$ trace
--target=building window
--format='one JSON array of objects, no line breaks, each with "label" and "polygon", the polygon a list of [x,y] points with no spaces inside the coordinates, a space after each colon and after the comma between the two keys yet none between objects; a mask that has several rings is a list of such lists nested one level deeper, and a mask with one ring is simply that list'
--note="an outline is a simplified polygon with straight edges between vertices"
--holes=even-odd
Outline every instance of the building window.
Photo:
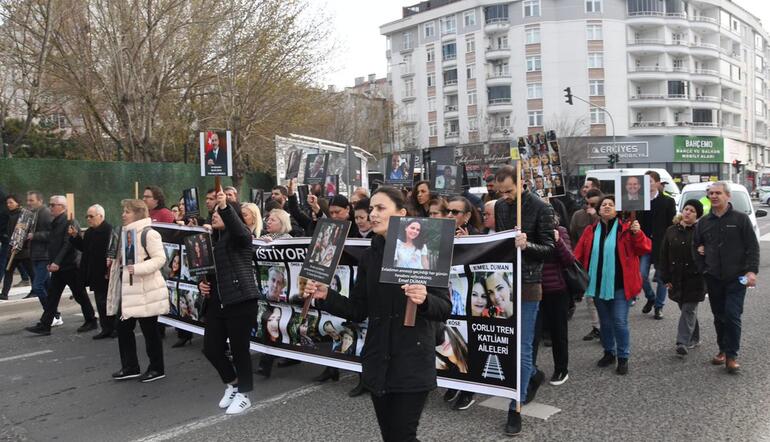
[{"label": "building window", "polygon": [[436,86],[436,80],[435,73],[433,72],[427,74],[427,86],[430,87]]},{"label": "building window", "polygon": [[602,11],[602,0],[586,0],[585,3],[585,12],[588,13],[601,13]]},{"label": "building window", "polygon": [[458,84],[457,75],[457,69],[451,69],[443,72],[443,76],[444,86],[451,86],[456,85]]},{"label": "building window", "polygon": [[470,64],[466,66],[466,77],[468,80],[477,78],[476,77],[475,70],[475,64]]},{"label": "building window", "polygon": [[404,80],[404,97],[414,97],[415,95],[414,87],[414,83],[412,78],[411,78]]},{"label": "building window", "polygon": [[524,0],[522,4],[523,4],[523,13],[524,17],[540,17],[540,0]]},{"label": "building window", "polygon": [[528,56],[526,59],[526,64],[527,70],[528,72],[539,71],[541,70],[541,56],[537,55],[538,56]]},{"label": "building window", "polygon": [[405,106],[405,120],[410,122],[416,120],[415,108],[414,103],[407,103]]},{"label": "building window", "polygon": [[755,99],[755,114],[758,116],[764,116],[765,114],[765,105],[763,101],[759,99]]},{"label": "building window", "polygon": [[589,80],[589,96],[605,96],[604,89],[604,80]]},{"label": "building window", "polygon": [[466,38],[466,52],[469,53],[475,52],[475,39],[473,36],[469,36],[467,37]]},{"label": "building window", "polygon": [[510,77],[509,64],[507,61],[500,61],[492,64],[492,78],[503,77]]},{"label": "building window", "polygon": [[592,107],[590,111],[590,120],[591,124],[605,124],[605,113],[603,110],[596,108]]},{"label": "building window", "polygon": [[603,52],[592,52],[588,54],[588,68],[603,68]]},{"label": "building window", "polygon": [[602,25],[596,24],[589,24],[587,27],[587,40],[603,40]]},{"label": "building window", "polygon": [[498,49],[509,49],[508,40],[508,36],[506,35],[500,35],[491,43],[497,46],[493,46],[493,48]]},{"label": "building window", "polygon": [[500,4],[498,5],[492,5],[485,8],[485,18],[487,24],[502,23],[509,21],[509,4]]},{"label": "building window", "polygon": [[528,111],[528,127],[539,127],[543,126],[543,113],[541,109],[537,111]]},{"label": "building window", "polygon": [[759,95],[764,95],[765,91],[764,80],[759,77],[755,77],[755,93]]},{"label": "building window", "polygon": [[402,59],[401,68],[402,66],[402,74],[411,74],[412,72],[411,55],[404,55]]},{"label": "building window", "polygon": [[428,112],[431,112],[436,111],[436,101],[435,97],[429,97],[427,101],[427,104]]},{"label": "building window", "polygon": [[425,39],[430,38],[435,36],[435,23],[434,21],[430,21],[426,22],[423,26],[424,34]]},{"label": "building window", "polygon": [[464,27],[466,28],[471,27],[476,25],[476,12],[475,10],[471,10],[469,11],[465,11],[463,15]]},{"label": "building window", "polygon": [[470,117],[468,120],[468,129],[473,132],[478,131],[478,121],[477,117]]},{"label": "building window", "polygon": [[760,55],[755,55],[755,70],[759,72],[763,72],[764,70],[764,58]]},{"label": "building window", "polygon": [[429,123],[429,136],[432,137],[436,137],[437,135],[437,123]]},{"label": "building window", "polygon": [[456,58],[456,43],[449,43],[442,45],[442,59],[446,61],[451,60],[455,60]]},{"label": "building window", "polygon": [[435,52],[433,46],[431,46],[426,48],[426,56],[427,62],[433,62],[435,57]]},{"label": "building window", "polygon": [[403,33],[402,36],[402,50],[408,50],[412,49],[412,38],[411,33]]},{"label": "building window", "polygon": [[476,91],[474,90],[470,90],[472,91],[468,91],[467,95],[468,101],[468,105],[476,105],[477,103]]},{"label": "building window", "polygon": [[527,86],[527,99],[543,99],[543,94],[542,83],[529,83]]},{"label": "building window", "polygon": [[764,41],[763,37],[759,34],[755,32],[755,49],[759,51],[763,51],[764,49]]},{"label": "building window", "polygon": [[526,40],[526,44],[536,44],[541,42],[540,35],[540,27],[529,27],[525,29]]},{"label": "building window", "polygon": [[451,16],[444,17],[440,19],[441,29],[442,35],[451,34],[456,33],[456,19],[454,15],[449,15]]}]

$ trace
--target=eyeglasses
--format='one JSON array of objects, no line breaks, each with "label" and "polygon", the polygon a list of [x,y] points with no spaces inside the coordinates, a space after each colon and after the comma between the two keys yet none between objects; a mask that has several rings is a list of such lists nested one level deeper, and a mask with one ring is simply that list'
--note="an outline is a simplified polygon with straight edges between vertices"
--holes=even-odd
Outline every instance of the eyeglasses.
[{"label": "eyeglasses", "polygon": [[144,195],[143,194],[142,199],[151,199],[154,197],[151,195]]},{"label": "eyeglasses", "polygon": [[94,215],[86,215],[86,216],[87,219],[91,219],[97,217]]},{"label": "eyeglasses", "polygon": [[447,212],[452,215],[455,216],[466,213],[466,212],[462,210],[450,209]]},{"label": "eyeglasses", "polygon": [[48,206],[50,207],[59,206],[63,206],[63,204],[59,203],[49,203]]}]

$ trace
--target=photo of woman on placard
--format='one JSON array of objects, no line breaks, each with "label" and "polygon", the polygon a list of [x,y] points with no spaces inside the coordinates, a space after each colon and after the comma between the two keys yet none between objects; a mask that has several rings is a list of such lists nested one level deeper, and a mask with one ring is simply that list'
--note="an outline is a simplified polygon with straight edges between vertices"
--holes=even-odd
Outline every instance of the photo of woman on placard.
[{"label": "photo of woman on placard", "polygon": [[181,270],[181,258],[179,250],[170,249],[166,249],[167,253],[170,252],[167,256],[167,260],[169,264],[167,266],[167,274],[166,279],[174,279],[179,278]]},{"label": "photo of woman on placard", "polygon": [[262,316],[261,321],[265,339],[269,343],[282,343],[282,335],[280,329],[280,322],[282,315],[282,311],[280,307],[275,306],[268,309]]},{"label": "photo of woman on placard", "polygon": [[429,270],[430,268],[428,256],[428,249],[424,239],[421,237],[422,225],[420,221],[416,219],[402,219],[401,224],[403,228],[400,233],[395,250],[394,266],[398,268],[418,269]]},{"label": "photo of woman on placard", "polygon": [[436,366],[437,370],[446,371],[443,375],[450,376],[468,372],[468,348],[467,344],[457,329],[442,323],[439,326],[439,336],[443,335],[443,340],[440,344],[436,346]]},{"label": "photo of woman on placard", "polygon": [[512,300],[512,295],[511,272],[488,272],[484,277],[484,283],[489,298],[488,315],[490,317],[508,318],[514,315],[514,306]]},{"label": "photo of woman on placard", "polygon": [[475,317],[480,317],[485,316],[489,301],[485,286],[484,278],[480,276],[477,276],[474,281],[471,292],[471,315]]},{"label": "photo of woman on placard", "polygon": [[352,330],[346,327],[340,334],[340,338],[341,342],[339,347],[338,352],[342,354],[354,356],[356,349],[356,333]]}]

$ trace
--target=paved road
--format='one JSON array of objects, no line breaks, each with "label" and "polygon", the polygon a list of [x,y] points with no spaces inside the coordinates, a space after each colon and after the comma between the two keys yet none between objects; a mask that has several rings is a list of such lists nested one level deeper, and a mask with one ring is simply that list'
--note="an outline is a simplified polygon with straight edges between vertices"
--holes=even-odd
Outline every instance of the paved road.
[{"label": "paved road", "polygon": [[[113,382],[109,375],[120,367],[116,341],[95,341],[74,331],[82,320],[71,300],[62,302],[65,324],[48,337],[33,337],[20,330],[40,314],[35,300],[0,303],[0,440],[83,441],[183,440],[188,441],[234,440],[320,440],[353,441],[376,440],[379,433],[368,397],[349,399],[346,394],[356,379],[351,374],[338,382],[320,385],[311,382],[320,369],[309,364],[274,370],[271,380],[257,379],[252,408],[246,415],[227,418],[216,408],[222,389],[214,371],[200,353],[201,339],[182,349],[171,349],[173,332],[165,342],[167,379],[146,385],[134,382]],[[684,359],[675,356],[673,347],[678,315],[675,305],[666,306],[662,322],[641,314],[639,304],[631,312],[632,348],[629,376],[621,377],[594,365],[602,353],[599,344],[579,340],[589,329],[586,308],[581,304],[571,324],[570,380],[561,387],[543,386],[535,401],[562,410],[546,420],[525,416],[523,440],[626,440],[630,441],[669,440],[770,440],[770,378],[767,374],[770,299],[766,296],[770,285],[770,269],[763,264],[759,277],[759,288],[751,291],[746,303],[741,358],[742,374],[732,376],[708,363],[716,350],[712,319],[707,303],[701,307],[703,345]],[[478,397],[486,406],[476,405],[466,412],[453,412],[440,400],[444,390],[432,394],[419,428],[421,440],[504,440],[501,432],[506,413],[494,407],[496,400]],[[539,364],[550,377],[552,366],[547,350],[542,350]],[[763,234],[770,233],[770,218],[759,219]],[[770,256],[770,243],[762,241],[762,256]],[[147,359],[140,351],[140,362]]]}]

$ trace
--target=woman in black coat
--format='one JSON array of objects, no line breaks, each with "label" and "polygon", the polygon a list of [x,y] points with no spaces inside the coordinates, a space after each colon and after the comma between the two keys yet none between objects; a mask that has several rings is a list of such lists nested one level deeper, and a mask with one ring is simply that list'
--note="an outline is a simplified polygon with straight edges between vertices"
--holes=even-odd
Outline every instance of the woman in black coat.
[{"label": "woman in black coat", "polygon": [[[357,278],[349,299],[313,281],[307,283],[304,294],[315,298],[316,306],[333,314],[357,322],[368,320],[368,331],[362,353],[362,377],[364,386],[371,394],[383,441],[415,441],[420,417],[429,391],[436,388],[435,346],[436,326],[450,317],[451,302],[446,289],[432,288],[421,285],[384,284],[379,282],[386,237],[390,216],[406,216],[405,200],[399,190],[387,186],[378,188],[373,194],[370,203],[370,218],[375,235],[369,248],[364,251],[359,263]],[[403,323],[408,298],[418,305],[415,327],[405,327]]]},{"label": "woman in black coat", "polygon": [[[199,284],[200,291],[206,297],[204,347],[203,352],[218,372],[223,382],[227,385],[224,395],[219,403],[220,408],[227,409],[226,414],[237,414],[250,407],[249,392],[253,389],[252,368],[249,350],[250,342],[250,334],[255,322],[258,311],[258,294],[254,269],[252,265],[252,234],[243,221],[240,208],[237,204],[227,203],[225,193],[220,191],[216,194],[217,201],[216,210],[211,221],[216,274],[208,276],[207,280]],[[232,359],[232,363],[226,356],[227,342],[228,338]]]},{"label": "woman in black coat", "polygon": [[702,204],[696,200],[689,200],[684,204],[681,215],[676,218],[675,223],[667,229],[661,245],[660,264],[657,268],[661,273],[661,278],[669,290],[669,298],[678,303],[681,312],[676,343],[676,350],[679,355],[684,356],[688,353],[688,348],[692,348],[698,345],[700,338],[697,311],[698,304],[705,300],[705,288],[703,275],[699,273],[693,258],[692,241],[696,223],[703,213]]}]

